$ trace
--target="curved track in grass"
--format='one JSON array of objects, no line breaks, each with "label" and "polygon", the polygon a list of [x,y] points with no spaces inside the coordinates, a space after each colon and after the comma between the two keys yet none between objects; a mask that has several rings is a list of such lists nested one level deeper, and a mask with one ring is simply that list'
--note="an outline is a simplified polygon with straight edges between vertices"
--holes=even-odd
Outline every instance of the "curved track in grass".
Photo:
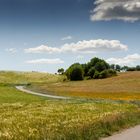
[{"label": "curved track in grass", "polygon": [[16,89],[25,93],[26,93],[39,96],[51,98],[56,99],[62,99],[67,100],[65,99],[70,99],[70,97],[58,96],[46,94],[44,94],[37,92],[32,91],[25,88],[25,86],[16,86]]}]

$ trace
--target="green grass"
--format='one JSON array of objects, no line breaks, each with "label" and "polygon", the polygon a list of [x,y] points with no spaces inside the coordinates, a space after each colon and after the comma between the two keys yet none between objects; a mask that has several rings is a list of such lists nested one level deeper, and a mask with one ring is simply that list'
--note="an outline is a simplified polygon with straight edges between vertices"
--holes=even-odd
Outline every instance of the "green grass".
[{"label": "green grass", "polygon": [[[80,100],[76,99],[66,100],[58,100],[52,99],[36,96],[30,95],[19,91],[14,88],[13,84],[21,84],[23,81],[26,82],[26,74],[21,73],[21,75],[16,73],[11,72],[5,73],[1,72],[0,75],[1,82],[0,87],[0,140],[62,140],[96,140],[102,137],[108,136],[115,132],[120,130],[140,123],[140,114],[139,101],[133,101],[132,103],[124,101],[102,100],[92,100],[84,99]],[[33,73],[29,73],[30,77],[27,82],[32,82],[36,81],[36,84],[42,82],[48,83],[58,82],[58,79],[53,75],[46,80],[46,82],[44,78],[43,80],[37,78],[45,76],[39,72],[39,76]],[[36,80],[34,80],[33,76],[37,76]],[[62,77],[56,76],[59,78],[62,80]],[[13,78],[13,83],[11,82]]]},{"label": "green grass", "polygon": [[15,89],[15,87],[11,86],[6,86],[0,85],[0,103],[10,103],[8,104],[13,103],[18,103],[16,102],[24,103],[28,103],[37,102],[42,100],[46,100],[44,98],[36,96],[31,96],[33,95],[23,93]]}]

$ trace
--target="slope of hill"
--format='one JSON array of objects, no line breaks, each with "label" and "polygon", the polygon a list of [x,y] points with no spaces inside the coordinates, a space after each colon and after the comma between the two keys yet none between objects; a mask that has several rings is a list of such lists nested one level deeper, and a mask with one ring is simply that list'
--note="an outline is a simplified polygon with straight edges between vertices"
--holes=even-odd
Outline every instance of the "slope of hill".
[{"label": "slope of hill", "polygon": [[58,95],[68,96],[92,98],[103,98],[107,99],[124,100],[136,100],[140,99],[140,72],[127,72],[125,73],[121,73],[114,77],[105,79],[97,80],[89,80],[72,82],[68,82],[50,83],[52,84],[47,83],[37,84],[33,84],[30,88],[34,89],[32,90],[42,91],[43,93],[47,92],[52,93]]},{"label": "slope of hill", "polygon": [[40,83],[44,82],[47,83],[58,82],[63,81],[63,78],[65,77],[61,76],[47,73],[33,72],[23,72],[7,71],[0,71],[0,83],[3,84],[1,83],[7,84],[5,83],[10,84],[21,84],[36,83]]}]

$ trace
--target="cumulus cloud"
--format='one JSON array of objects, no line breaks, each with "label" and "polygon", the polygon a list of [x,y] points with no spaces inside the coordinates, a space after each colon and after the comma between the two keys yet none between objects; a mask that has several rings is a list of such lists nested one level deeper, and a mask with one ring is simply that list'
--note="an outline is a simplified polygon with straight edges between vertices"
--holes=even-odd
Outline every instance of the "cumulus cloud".
[{"label": "cumulus cloud", "polygon": [[17,52],[17,49],[15,48],[8,48],[4,51],[8,52],[12,53],[12,54]]},{"label": "cumulus cloud", "polygon": [[31,64],[61,64],[65,62],[59,58],[55,58],[57,59],[43,59],[29,60],[24,63]]},{"label": "cumulus cloud", "polygon": [[62,50],[58,49],[60,48],[50,47],[46,45],[40,45],[42,46],[37,46],[39,47],[25,49],[25,53],[41,53],[46,52],[51,54],[52,53],[58,53]]},{"label": "cumulus cloud", "polygon": [[77,52],[92,53],[92,52],[94,53],[98,51],[114,51],[123,50],[127,50],[128,48],[127,46],[120,43],[120,41],[116,40],[104,40],[101,39],[97,40],[93,40],[85,41],[87,40],[80,41],[76,43],[66,44],[62,46],[61,50],[67,52]]},{"label": "cumulus cloud", "polygon": [[80,41],[76,43],[65,44],[61,47],[60,48],[50,47],[43,45],[42,45],[38,47],[25,49],[25,52],[28,53],[46,53],[44,52],[49,53],[64,53],[68,52],[75,53],[95,53],[99,51],[124,51],[128,50],[128,49],[127,45],[121,44],[121,42],[117,40],[105,40],[100,39],[96,40],[92,40],[86,41],[87,40]]},{"label": "cumulus cloud", "polygon": [[91,15],[90,17],[92,21],[96,21],[105,20],[105,21],[112,20],[119,20],[128,21],[132,22],[140,20],[140,1],[138,0],[96,0],[95,2],[96,6],[94,10],[93,10]]},{"label": "cumulus cloud", "polygon": [[60,39],[63,41],[68,40],[70,40],[72,39],[72,36],[67,36]]},{"label": "cumulus cloud", "polygon": [[140,54],[134,54],[130,55],[125,56],[127,57],[119,58],[110,58],[106,60],[108,63],[113,64],[118,64],[123,66],[124,65],[134,65],[134,63],[136,63],[140,61]]}]

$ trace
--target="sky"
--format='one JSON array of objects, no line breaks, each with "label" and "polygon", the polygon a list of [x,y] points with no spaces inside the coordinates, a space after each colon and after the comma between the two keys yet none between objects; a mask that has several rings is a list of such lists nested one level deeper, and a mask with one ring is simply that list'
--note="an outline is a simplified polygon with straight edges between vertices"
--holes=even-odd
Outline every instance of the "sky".
[{"label": "sky", "polygon": [[57,72],[57,69],[62,67],[66,69],[72,64],[76,62],[85,63],[94,57],[98,57],[104,59],[110,64],[114,63],[122,66],[127,65],[131,66],[140,65],[140,4],[139,0],[68,0],[0,0],[0,70],[32,71],[41,71],[53,73]]}]

